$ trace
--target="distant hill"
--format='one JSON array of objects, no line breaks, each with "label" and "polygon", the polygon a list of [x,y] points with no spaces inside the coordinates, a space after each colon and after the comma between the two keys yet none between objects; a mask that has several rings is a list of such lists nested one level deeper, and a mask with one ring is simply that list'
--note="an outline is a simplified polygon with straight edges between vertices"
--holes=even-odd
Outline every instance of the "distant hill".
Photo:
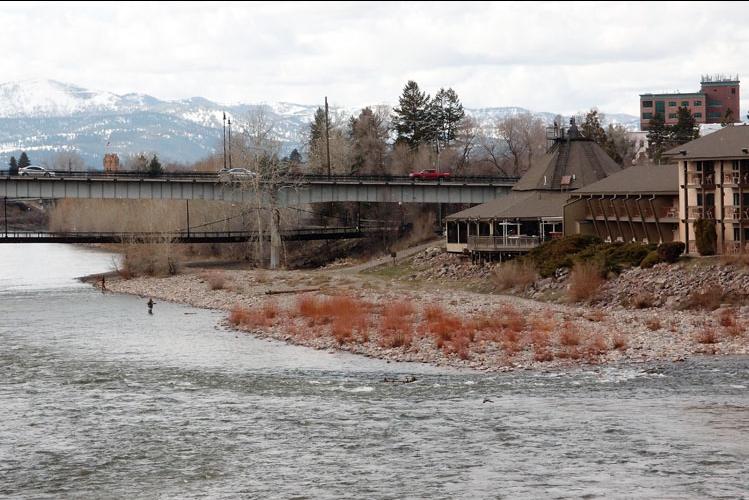
[{"label": "distant hill", "polygon": [[[9,157],[26,150],[34,163],[43,163],[59,151],[76,151],[90,166],[100,166],[104,153],[113,152],[123,157],[145,151],[155,151],[165,161],[192,162],[208,155],[221,145],[223,111],[233,117],[236,124],[241,125],[242,119],[251,109],[262,107],[275,123],[276,138],[283,143],[285,153],[302,146],[308,125],[318,106],[281,102],[275,103],[223,105],[200,97],[167,102],[145,94],[119,95],[103,91],[95,91],[51,80],[30,80],[0,84],[0,169],[6,165]],[[466,109],[485,128],[501,117],[528,111],[517,107]],[[635,130],[639,124],[636,116],[621,114],[606,114],[607,119]],[[347,116],[357,113],[358,109],[333,108],[333,112],[343,113]],[[548,123],[553,121],[555,113],[534,113]]]}]

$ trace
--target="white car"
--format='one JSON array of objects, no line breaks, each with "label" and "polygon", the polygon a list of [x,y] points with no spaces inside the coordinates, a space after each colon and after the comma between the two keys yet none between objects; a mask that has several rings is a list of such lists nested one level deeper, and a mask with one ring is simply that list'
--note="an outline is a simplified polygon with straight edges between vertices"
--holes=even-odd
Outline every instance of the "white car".
[{"label": "white car", "polygon": [[256,173],[244,168],[233,168],[231,169],[221,169],[218,173],[219,179],[223,181],[228,181],[245,180],[254,179],[257,175]]},{"label": "white car", "polygon": [[48,177],[55,176],[55,173],[43,167],[31,165],[27,167],[19,168],[18,173],[21,176],[39,176]]}]

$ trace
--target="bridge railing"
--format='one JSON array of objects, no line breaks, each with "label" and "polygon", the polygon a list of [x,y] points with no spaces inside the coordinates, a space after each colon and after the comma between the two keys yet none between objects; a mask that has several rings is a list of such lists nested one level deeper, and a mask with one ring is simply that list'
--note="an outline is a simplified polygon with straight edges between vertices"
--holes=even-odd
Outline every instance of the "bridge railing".
[{"label": "bridge railing", "polygon": [[[399,183],[407,182],[416,184],[429,183],[443,184],[448,183],[496,183],[509,184],[517,182],[518,177],[495,176],[453,176],[444,179],[430,180],[421,180],[412,178],[407,175],[341,175],[303,174],[291,174],[284,183],[290,184],[297,183],[347,183],[370,182]],[[50,177],[36,176],[9,176],[7,170],[0,172],[0,177],[8,178],[53,180],[64,179],[127,179],[150,180],[193,180],[220,181],[218,172],[201,172],[189,171],[165,172],[158,175],[151,175],[146,172],[130,171],[107,172],[94,170],[82,171],[53,170],[54,176]]]}]

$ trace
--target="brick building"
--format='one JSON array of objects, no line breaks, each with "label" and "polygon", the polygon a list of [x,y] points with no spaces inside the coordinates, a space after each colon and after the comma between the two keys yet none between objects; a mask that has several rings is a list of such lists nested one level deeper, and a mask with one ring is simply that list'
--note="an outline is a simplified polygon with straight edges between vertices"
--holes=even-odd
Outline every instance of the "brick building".
[{"label": "brick building", "polygon": [[666,125],[673,125],[677,123],[678,107],[685,107],[689,109],[697,123],[721,123],[730,114],[733,118],[728,120],[732,122],[740,120],[740,83],[738,75],[727,77],[723,75],[702,75],[700,92],[688,93],[672,93],[658,94],[648,93],[640,95],[640,124],[641,130],[646,130],[651,119],[657,114],[661,114],[664,118]]}]

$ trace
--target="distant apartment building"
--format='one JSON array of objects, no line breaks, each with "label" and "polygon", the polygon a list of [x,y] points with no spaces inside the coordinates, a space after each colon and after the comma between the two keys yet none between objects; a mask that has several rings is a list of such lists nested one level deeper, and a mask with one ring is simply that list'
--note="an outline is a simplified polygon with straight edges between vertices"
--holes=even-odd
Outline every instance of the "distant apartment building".
[{"label": "distant apartment building", "polygon": [[720,75],[703,75],[701,79],[701,87],[699,92],[689,93],[672,93],[658,94],[648,93],[640,95],[640,124],[641,130],[646,130],[651,119],[657,114],[661,114],[664,118],[666,125],[673,125],[677,123],[678,107],[685,107],[689,109],[697,123],[720,123],[729,114],[733,115],[732,121],[740,120],[740,84],[738,74],[731,77]]},{"label": "distant apartment building", "polygon": [[666,154],[678,162],[678,174],[680,235],[678,239],[686,243],[688,253],[696,253],[696,247],[694,223],[699,219],[708,219],[716,222],[717,253],[749,253],[749,125],[728,126],[708,135],[669,150]]},{"label": "distant apartment building", "polygon": [[119,159],[118,155],[113,153],[108,153],[110,154],[105,154],[103,161],[103,165],[105,172],[115,172],[119,170]]}]

